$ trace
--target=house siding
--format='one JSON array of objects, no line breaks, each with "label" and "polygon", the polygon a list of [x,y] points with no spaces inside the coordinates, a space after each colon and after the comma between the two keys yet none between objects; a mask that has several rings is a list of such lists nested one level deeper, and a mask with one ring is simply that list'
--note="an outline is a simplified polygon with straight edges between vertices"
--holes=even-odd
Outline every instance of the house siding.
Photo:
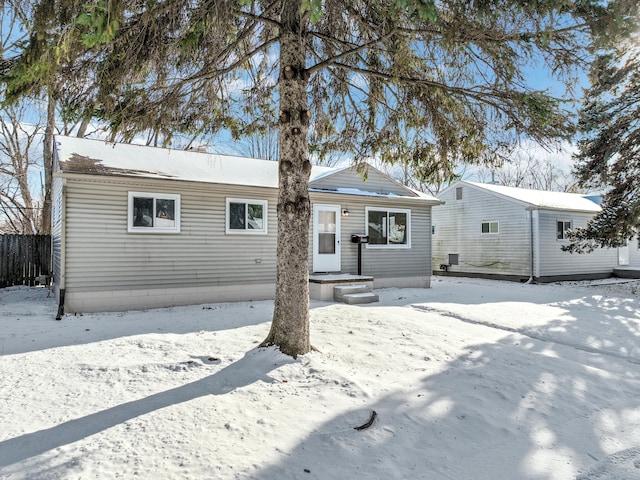
[{"label": "house siding", "polygon": [[562,246],[568,244],[568,240],[557,240],[557,221],[571,221],[574,228],[585,226],[592,215],[587,213],[539,210],[540,253],[539,265],[540,265],[539,277],[558,277],[570,275],[601,274],[606,277],[613,272],[613,268],[617,263],[617,249],[597,249],[593,252],[588,254],[574,254],[560,250]]},{"label": "house siding", "polygon": [[[107,183],[86,181],[69,181],[67,187],[66,289],[71,295],[82,292],[160,289],[184,289],[209,286],[256,285],[270,284],[275,281],[276,211],[276,190],[212,185],[205,186],[176,182]],[[128,191],[181,194],[181,230],[179,234],[161,233],[127,233]],[[264,199],[268,201],[268,235],[225,234],[225,213],[226,197]]]},{"label": "house siding", "polygon": [[356,185],[363,190],[370,192],[383,194],[390,193],[403,196],[411,195],[410,190],[395,182],[380,172],[372,168],[368,169],[366,181],[363,177],[356,169],[349,168],[316,180],[312,182],[311,188],[328,189],[351,188]]},{"label": "house siding", "polygon": [[[277,232],[277,190],[270,188],[202,184],[167,180],[154,180],[83,176],[67,178],[65,190],[66,205],[65,312],[106,311],[208,302],[273,298],[275,287]],[[350,241],[351,234],[365,231],[365,206],[412,209],[411,249],[379,250],[363,248],[363,274],[376,276],[379,286],[385,286],[384,279],[405,279],[412,286],[429,286],[430,268],[430,206],[427,202],[311,192],[311,203],[334,204],[350,210],[350,216],[341,218],[342,272],[357,273],[357,246]],[[128,195],[130,191],[181,195],[180,233],[131,233],[127,231]],[[227,197],[268,200],[268,233],[261,235],[225,234],[226,202]],[[309,247],[311,267],[312,243]]]},{"label": "house siding", "polygon": [[[385,285],[383,279],[400,278],[411,278],[420,279],[412,285],[429,286],[431,255],[430,239],[431,221],[431,206],[417,200],[402,200],[395,198],[391,201],[384,198],[334,194],[311,193],[312,204],[321,204],[340,205],[341,209],[348,208],[349,216],[341,216],[341,272],[346,273],[357,274],[357,265],[358,245],[351,242],[351,234],[366,234],[366,207],[401,209],[411,210],[411,248],[370,248],[366,245],[362,245],[362,274],[373,276],[378,285]],[[309,244],[312,246],[313,225],[310,226]],[[312,248],[310,248],[310,269],[313,269]]]},{"label": "house siding", "polygon": [[60,298],[60,287],[64,288],[62,260],[63,254],[62,250],[63,246],[64,222],[64,181],[59,178],[54,178],[52,182],[52,208],[51,215],[52,223],[51,227],[52,249],[53,286],[58,302]]},{"label": "house siding", "polygon": [[[491,194],[466,185],[462,185],[462,199],[456,201],[456,188],[452,188],[442,193],[439,197],[446,204],[433,207],[434,229],[433,242],[433,270],[437,273],[442,272],[440,265],[449,263],[449,254],[458,254],[459,264],[448,267],[449,272],[487,275],[529,277],[531,268],[530,227],[529,214],[524,206],[500,198]],[[499,221],[499,234],[482,233],[481,226],[484,222]]]}]

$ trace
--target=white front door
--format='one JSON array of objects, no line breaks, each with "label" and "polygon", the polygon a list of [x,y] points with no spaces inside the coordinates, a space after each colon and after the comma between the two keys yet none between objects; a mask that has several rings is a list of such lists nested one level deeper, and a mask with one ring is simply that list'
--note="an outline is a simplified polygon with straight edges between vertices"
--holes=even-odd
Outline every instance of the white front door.
[{"label": "white front door", "polygon": [[627,245],[619,247],[618,248],[618,265],[629,265],[629,247],[627,242]]},{"label": "white front door", "polygon": [[314,205],[313,212],[313,272],[339,272],[341,268],[340,259],[340,205]]}]

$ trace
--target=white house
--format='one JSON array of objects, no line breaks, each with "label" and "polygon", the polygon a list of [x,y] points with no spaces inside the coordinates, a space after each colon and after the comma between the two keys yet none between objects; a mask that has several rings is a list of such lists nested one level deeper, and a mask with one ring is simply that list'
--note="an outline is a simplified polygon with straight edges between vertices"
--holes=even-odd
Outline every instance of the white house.
[{"label": "white house", "polygon": [[[60,136],[56,138],[53,189],[52,228],[54,265],[54,288],[60,302],[60,311],[80,312],[134,309],[209,302],[274,298],[276,247],[277,162],[124,144]],[[310,190],[314,216],[309,241],[310,272],[358,273],[358,252],[361,248],[361,274],[372,277],[373,287],[402,286],[429,287],[431,272],[431,206],[441,203],[433,197],[420,195],[369,166],[366,182],[353,168],[312,167]],[[368,234],[371,242],[359,246],[351,241],[352,234]]]},{"label": "white house", "polygon": [[620,259],[621,263],[628,262],[628,247],[621,249],[599,249],[589,254],[573,254],[560,250],[567,242],[566,231],[572,228],[585,226],[587,222],[601,208],[596,202],[579,194],[543,191],[464,181],[458,181],[437,195],[445,204],[434,208],[432,232],[433,246],[433,270],[435,274],[477,276],[525,281],[545,282],[566,279],[591,279],[611,276]]}]

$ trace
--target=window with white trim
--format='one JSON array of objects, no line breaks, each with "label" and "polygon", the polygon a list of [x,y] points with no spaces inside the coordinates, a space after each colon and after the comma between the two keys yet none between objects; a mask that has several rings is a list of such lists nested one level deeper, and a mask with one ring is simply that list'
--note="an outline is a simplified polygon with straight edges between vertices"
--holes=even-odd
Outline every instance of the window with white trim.
[{"label": "window with white trim", "polygon": [[558,240],[562,240],[567,239],[567,231],[572,229],[572,222],[570,221],[558,220],[557,223],[557,238]]},{"label": "window with white trim", "polygon": [[180,195],[176,194],[153,193],[147,192],[128,192],[128,232],[157,233],[180,233]]},{"label": "window with white trim", "polygon": [[499,232],[499,222],[497,221],[483,221],[481,225],[481,233],[484,234],[498,234]]},{"label": "window with white trim", "polygon": [[369,241],[366,248],[373,247],[381,247],[410,248],[411,211],[403,209],[383,209],[375,207],[366,207],[366,228],[368,233]]},{"label": "window with white trim", "polygon": [[267,234],[268,203],[266,200],[227,198],[226,205],[226,234]]}]

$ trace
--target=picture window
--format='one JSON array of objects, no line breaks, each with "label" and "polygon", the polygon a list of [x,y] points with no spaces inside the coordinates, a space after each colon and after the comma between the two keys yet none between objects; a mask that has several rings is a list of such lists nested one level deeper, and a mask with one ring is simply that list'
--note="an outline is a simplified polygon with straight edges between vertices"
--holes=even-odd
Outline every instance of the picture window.
[{"label": "picture window", "polygon": [[367,223],[366,227],[369,237],[369,242],[366,247],[383,247],[406,248],[410,248],[410,227],[411,217],[410,210],[368,208],[366,210],[366,219]]}]

